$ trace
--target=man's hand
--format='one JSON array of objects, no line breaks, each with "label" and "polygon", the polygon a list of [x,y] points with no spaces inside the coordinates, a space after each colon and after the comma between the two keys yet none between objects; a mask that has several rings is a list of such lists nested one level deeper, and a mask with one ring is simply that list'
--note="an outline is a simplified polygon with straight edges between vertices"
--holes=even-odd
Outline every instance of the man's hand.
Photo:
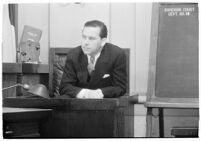
[{"label": "man's hand", "polygon": [[94,90],[88,89],[82,89],[77,95],[76,97],[78,98],[85,99],[102,99],[104,96],[101,90],[99,89]]},{"label": "man's hand", "polygon": [[99,89],[95,90],[90,90],[86,92],[85,97],[85,98],[92,99],[102,99],[103,97],[102,91]]}]

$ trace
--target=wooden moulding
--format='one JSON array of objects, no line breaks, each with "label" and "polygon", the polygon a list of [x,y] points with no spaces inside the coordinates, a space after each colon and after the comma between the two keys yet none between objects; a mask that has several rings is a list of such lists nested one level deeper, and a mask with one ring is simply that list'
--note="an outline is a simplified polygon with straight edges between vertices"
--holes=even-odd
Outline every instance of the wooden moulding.
[{"label": "wooden moulding", "polygon": [[3,73],[49,73],[49,65],[47,64],[36,64],[20,63],[4,63],[2,64],[3,68]]},{"label": "wooden moulding", "polygon": [[127,100],[124,100],[127,98],[119,98],[103,99],[99,99],[93,100],[95,99],[89,99],[85,100],[72,98],[54,98],[50,99],[38,98],[32,98],[14,97],[8,97],[3,100],[3,106],[6,107],[12,107],[31,108],[54,108],[63,107],[64,109],[77,110],[113,110],[117,108],[118,107],[127,107]]},{"label": "wooden moulding", "polygon": [[3,73],[21,73],[22,71],[22,63],[3,63],[2,65],[3,69]]}]

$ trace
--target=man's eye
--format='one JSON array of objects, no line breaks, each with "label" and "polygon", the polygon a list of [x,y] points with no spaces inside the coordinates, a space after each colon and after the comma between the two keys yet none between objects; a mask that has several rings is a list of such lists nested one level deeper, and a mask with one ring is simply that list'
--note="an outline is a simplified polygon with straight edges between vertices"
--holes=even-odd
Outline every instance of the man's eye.
[{"label": "man's eye", "polygon": [[89,37],[89,40],[95,40],[95,38],[93,37]]},{"label": "man's eye", "polygon": [[83,39],[86,39],[86,36],[82,36]]}]

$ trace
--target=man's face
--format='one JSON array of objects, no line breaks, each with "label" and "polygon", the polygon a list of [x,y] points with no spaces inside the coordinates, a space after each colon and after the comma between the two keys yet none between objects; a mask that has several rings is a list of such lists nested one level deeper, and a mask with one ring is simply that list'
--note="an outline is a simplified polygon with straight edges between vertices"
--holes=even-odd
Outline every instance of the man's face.
[{"label": "man's face", "polygon": [[83,52],[88,55],[94,55],[99,52],[102,46],[103,46],[104,39],[105,38],[101,39],[100,34],[100,28],[98,27],[84,27],[84,28],[82,32],[82,39],[81,44]]}]

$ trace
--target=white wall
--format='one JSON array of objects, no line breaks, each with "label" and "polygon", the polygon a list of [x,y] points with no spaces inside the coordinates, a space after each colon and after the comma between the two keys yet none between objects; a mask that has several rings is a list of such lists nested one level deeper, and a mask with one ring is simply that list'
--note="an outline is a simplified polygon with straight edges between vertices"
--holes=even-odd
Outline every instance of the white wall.
[{"label": "white wall", "polygon": [[147,92],[148,70],[149,62],[149,53],[150,43],[151,25],[151,21],[152,7],[152,3],[137,3],[136,6],[136,81],[136,91],[145,92]]},{"label": "white wall", "polygon": [[112,3],[111,6],[111,19],[110,17],[111,23],[110,27],[111,29],[111,42],[123,48],[130,48],[130,91],[131,92],[135,91],[135,52],[136,48],[135,44],[136,40],[135,33],[135,27],[136,23],[135,18],[135,8],[136,4],[134,3]]},{"label": "white wall", "polygon": [[93,19],[102,20],[108,27],[109,25],[109,4],[107,3],[103,3],[99,4],[95,3],[85,4],[87,3],[81,4],[70,3],[66,4],[62,3],[58,4],[54,3],[55,4],[50,4],[50,47],[75,47],[81,44],[81,32],[83,28],[84,23],[89,20],[95,20]]},{"label": "white wall", "polygon": [[[152,3],[136,3],[136,48],[135,61],[136,67],[135,76],[136,74],[135,81],[135,91],[138,92],[146,93],[147,91],[148,74],[149,58],[150,39],[151,27],[151,21],[152,7]],[[143,104],[138,104],[134,105],[134,122],[135,126],[134,129],[134,133],[135,137],[146,137],[146,114],[147,110],[144,106]]]},{"label": "white wall", "polygon": [[9,14],[9,9],[8,4],[5,4],[1,7],[3,7],[3,11],[2,24],[2,54],[1,52],[2,56],[2,62],[3,62],[12,63],[10,62],[15,63],[16,61],[16,45],[15,30],[14,26],[10,23]]},{"label": "white wall", "polygon": [[33,26],[34,27],[42,30],[42,34],[40,42],[40,61],[47,64],[48,62],[48,48],[49,50],[48,43],[48,37],[49,33],[48,24],[48,4],[35,4],[31,3],[33,4],[18,4],[18,46],[19,44],[20,38],[21,38],[24,26],[25,25]]}]

